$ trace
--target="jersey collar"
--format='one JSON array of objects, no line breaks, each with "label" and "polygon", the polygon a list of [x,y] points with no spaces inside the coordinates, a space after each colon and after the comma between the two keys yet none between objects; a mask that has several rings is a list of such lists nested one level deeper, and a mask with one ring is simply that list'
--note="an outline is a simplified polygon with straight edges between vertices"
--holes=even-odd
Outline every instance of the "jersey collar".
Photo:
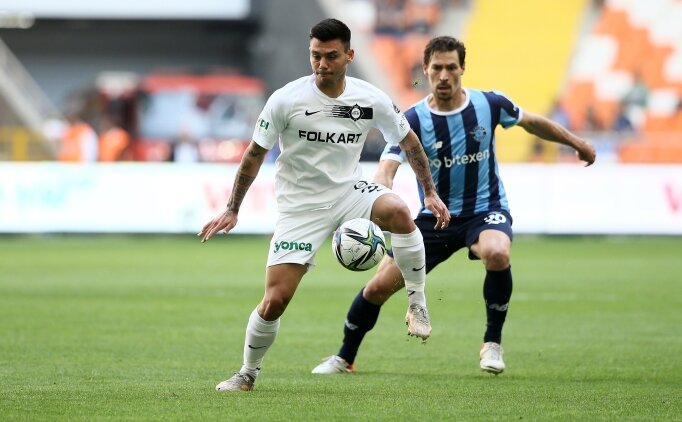
[{"label": "jersey collar", "polygon": [[422,100],[425,104],[426,108],[433,114],[445,116],[452,115],[460,113],[469,105],[470,101],[470,95],[468,89],[462,88],[465,94],[465,99],[461,106],[453,110],[449,111],[442,111],[436,110],[430,107],[428,100],[433,94],[430,94]]}]

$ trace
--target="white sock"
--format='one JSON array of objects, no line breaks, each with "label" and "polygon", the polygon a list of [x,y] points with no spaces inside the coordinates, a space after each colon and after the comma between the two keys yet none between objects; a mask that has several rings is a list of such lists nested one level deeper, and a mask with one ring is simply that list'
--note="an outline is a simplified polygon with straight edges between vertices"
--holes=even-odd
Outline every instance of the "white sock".
[{"label": "white sock", "polygon": [[416,229],[412,233],[406,234],[391,234],[391,246],[393,251],[394,259],[402,274],[405,281],[405,285],[408,295],[408,300],[410,304],[418,304],[426,308],[426,301],[424,293],[426,276],[425,265],[425,250],[422,236],[420,230]]},{"label": "white sock", "polygon": [[280,318],[273,321],[267,321],[261,318],[258,313],[256,308],[251,314],[247,325],[245,338],[243,358],[244,362],[240,372],[245,372],[251,375],[255,378],[259,373],[263,359],[270,346],[274,343],[275,338],[280,325]]},{"label": "white sock", "polygon": [[426,307],[426,299],[424,291],[407,290],[408,294],[408,302],[410,305],[413,304],[418,304],[422,306],[422,307]]}]

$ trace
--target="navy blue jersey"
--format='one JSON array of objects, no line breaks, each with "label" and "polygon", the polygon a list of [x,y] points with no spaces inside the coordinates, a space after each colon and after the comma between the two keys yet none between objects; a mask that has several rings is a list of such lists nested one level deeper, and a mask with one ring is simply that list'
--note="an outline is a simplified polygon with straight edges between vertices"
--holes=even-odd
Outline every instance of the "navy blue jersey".
[{"label": "navy blue jersey", "polygon": [[[452,216],[465,217],[493,210],[509,210],[505,190],[499,175],[495,149],[495,129],[497,125],[508,128],[518,123],[522,116],[522,110],[502,93],[494,91],[483,91],[466,89],[466,100],[460,108],[450,112],[441,112],[430,109],[426,98],[412,106],[405,114],[412,128],[420,139],[428,158],[436,189],[440,197],[449,209]],[[398,146],[387,145],[380,159],[391,159],[401,162],[405,160],[404,155]],[[423,204],[424,195],[421,185],[417,184],[422,205],[420,213],[431,213]]]}]

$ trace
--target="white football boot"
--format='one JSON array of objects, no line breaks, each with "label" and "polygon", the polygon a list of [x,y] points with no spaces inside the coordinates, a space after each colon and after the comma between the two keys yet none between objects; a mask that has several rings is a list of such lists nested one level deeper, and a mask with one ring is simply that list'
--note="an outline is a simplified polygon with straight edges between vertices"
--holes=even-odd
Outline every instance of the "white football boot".
[{"label": "white football boot", "polygon": [[327,358],[324,358],[322,363],[318,365],[312,370],[312,374],[330,374],[351,373],[355,371],[354,364],[348,364],[345,360],[338,356],[334,355]]},{"label": "white football boot", "polygon": [[482,345],[480,352],[480,366],[481,370],[491,373],[496,374],[502,373],[506,367],[502,357],[505,352],[500,344],[492,342],[487,342]]},{"label": "white football boot", "polygon": [[220,392],[239,391],[248,391],[252,390],[256,379],[252,376],[246,373],[235,372],[233,376],[227,380],[221,382],[216,386],[216,390]]},{"label": "white football boot", "polygon": [[407,325],[408,335],[418,337],[424,340],[428,339],[432,330],[427,309],[418,304],[412,303],[414,304],[409,305],[405,319],[406,325]]}]

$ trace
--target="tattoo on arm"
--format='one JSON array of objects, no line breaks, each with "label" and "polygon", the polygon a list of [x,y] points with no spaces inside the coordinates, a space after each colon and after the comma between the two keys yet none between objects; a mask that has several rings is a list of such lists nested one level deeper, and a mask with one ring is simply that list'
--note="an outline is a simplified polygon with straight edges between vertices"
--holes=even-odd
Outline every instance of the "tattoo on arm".
[{"label": "tattoo on arm", "polygon": [[238,212],[242,202],[249,188],[255,179],[267,151],[250,147],[243,158],[236,175],[234,184],[228,204],[226,212]]},{"label": "tattoo on arm", "polygon": [[242,202],[250,186],[255,179],[255,177],[250,176],[243,174],[240,169],[236,177],[235,181],[229,201],[227,207],[227,212],[238,212]]},{"label": "tattoo on arm", "polygon": [[427,158],[421,146],[420,145],[404,151],[406,157],[416,176],[423,188],[425,193],[429,192],[435,189],[429,167]]},{"label": "tattoo on arm", "polygon": [[247,155],[250,157],[256,158],[263,157],[265,154],[265,152],[254,148],[250,148],[247,152]]}]

